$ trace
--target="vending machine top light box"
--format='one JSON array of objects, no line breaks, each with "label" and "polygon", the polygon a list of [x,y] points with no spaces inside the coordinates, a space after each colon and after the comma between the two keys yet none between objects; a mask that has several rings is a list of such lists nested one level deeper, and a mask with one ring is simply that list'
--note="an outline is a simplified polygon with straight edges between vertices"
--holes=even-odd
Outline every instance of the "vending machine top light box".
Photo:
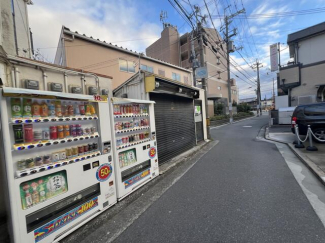
[{"label": "vending machine top light box", "polygon": [[111,131],[112,130],[108,100],[107,96],[94,96],[12,88],[1,88],[0,93],[1,135],[1,157],[9,196],[8,201],[10,216],[12,242],[23,243],[46,242],[56,242],[64,237],[117,202],[115,181]]},{"label": "vending machine top light box", "polygon": [[111,120],[113,128],[113,133],[112,137],[113,141],[114,159],[116,171],[115,171],[117,187],[118,200],[120,200],[154,178],[159,175],[158,160],[156,136],[154,113],[154,102],[152,101],[131,99],[112,98],[110,103],[112,115],[111,116]]}]

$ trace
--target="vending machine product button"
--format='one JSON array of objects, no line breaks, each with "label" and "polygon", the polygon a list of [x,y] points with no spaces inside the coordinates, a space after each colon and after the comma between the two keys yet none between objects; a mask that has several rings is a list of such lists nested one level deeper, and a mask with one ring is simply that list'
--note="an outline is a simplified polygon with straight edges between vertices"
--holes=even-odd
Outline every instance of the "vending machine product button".
[{"label": "vending machine product button", "polygon": [[65,118],[66,121],[70,121],[70,118]]},{"label": "vending machine product button", "polygon": [[54,141],[53,144],[55,145],[60,143],[58,141]]},{"label": "vending machine product button", "polygon": [[31,144],[32,145],[28,145],[27,148],[30,149],[34,148],[35,146]]},{"label": "vending machine product button", "polygon": [[49,165],[47,168],[48,170],[53,168],[53,165]]},{"label": "vending machine product button", "polygon": [[77,141],[78,141],[78,138],[75,138],[72,140]]},{"label": "vending machine product button", "polygon": [[39,167],[39,172],[45,171],[47,169],[43,167],[41,167],[40,169]]},{"label": "vending machine product button", "polygon": [[84,116],[83,120],[87,120],[89,118],[85,117]]},{"label": "vending machine product button", "polygon": [[68,163],[69,162],[65,161],[61,164],[63,165],[67,165]]},{"label": "vending machine product button", "polygon": [[56,168],[61,166],[61,164],[55,164],[55,166]]},{"label": "vending machine product button", "polygon": [[77,162],[81,159],[76,158],[78,159],[75,159],[75,162]]},{"label": "vending machine product button", "polygon": [[45,142],[45,146],[47,146],[51,145],[51,142],[47,142],[46,144]]},{"label": "vending machine product button", "polygon": [[43,147],[43,144],[41,143],[36,145],[38,146],[36,147]]},{"label": "vending machine product button", "polygon": [[43,122],[49,122],[49,119],[45,118],[44,120],[43,118]]},{"label": "vending machine product button", "polygon": [[66,141],[65,140],[61,140],[60,143],[65,143]]},{"label": "vending machine product button", "polygon": [[78,120],[82,120],[82,118],[80,117],[78,117]]},{"label": "vending machine product button", "polygon": [[74,160],[70,160],[69,162],[70,164],[74,162]]},{"label": "vending machine product button", "polygon": [[60,121],[64,121],[64,119],[62,118],[57,119]]},{"label": "vending machine product button", "polygon": [[67,142],[72,142],[72,139],[68,139]]}]

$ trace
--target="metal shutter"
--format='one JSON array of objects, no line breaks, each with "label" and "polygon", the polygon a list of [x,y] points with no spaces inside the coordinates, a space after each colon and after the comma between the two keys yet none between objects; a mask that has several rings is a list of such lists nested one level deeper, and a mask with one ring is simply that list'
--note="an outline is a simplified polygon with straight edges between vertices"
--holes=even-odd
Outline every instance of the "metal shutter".
[{"label": "metal shutter", "polygon": [[155,121],[156,125],[157,141],[159,164],[164,163],[176,156],[194,147],[196,143],[195,132],[194,113],[193,100],[191,99],[165,94],[150,93],[150,100],[156,101],[155,108]]}]

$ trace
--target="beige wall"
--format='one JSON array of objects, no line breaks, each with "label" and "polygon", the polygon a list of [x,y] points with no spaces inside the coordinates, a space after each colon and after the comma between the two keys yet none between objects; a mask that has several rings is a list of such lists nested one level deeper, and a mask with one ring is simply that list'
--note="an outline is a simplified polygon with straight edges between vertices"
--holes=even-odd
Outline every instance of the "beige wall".
[{"label": "beige wall", "polygon": [[282,86],[282,79],[285,79],[285,84],[287,84],[299,82],[299,67],[297,66],[295,67],[289,68],[282,70],[280,70],[280,83]]},{"label": "beige wall", "polygon": [[174,27],[166,27],[162,32],[161,34],[161,38],[159,39],[147,48],[146,51],[147,56],[162,60],[175,65],[180,66],[179,47],[179,34],[176,28]]},{"label": "beige wall", "polygon": [[305,67],[301,68],[301,86],[292,89],[291,96],[294,99],[291,104],[294,106],[298,104],[298,97],[301,96],[307,96],[312,95],[316,96],[318,88],[317,89],[316,85],[325,84],[325,63],[322,64],[309,67]]},{"label": "beige wall", "polygon": [[[138,55],[124,52],[100,45],[76,38],[75,37],[74,41],[65,41],[65,49],[67,65],[68,67],[79,68],[87,71],[94,72],[105,75],[112,76],[113,78],[113,89],[117,87],[123,83],[135,74],[130,72],[120,71],[119,66],[119,59],[123,59],[125,60],[132,61],[137,64],[138,62]],[[181,75],[181,82],[184,82],[184,76],[187,77],[190,82],[192,82],[191,72],[183,70],[142,58],[141,58],[140,62],[145,65],[152,66],[155,74],[158,74],[158,69],[165,70],[165,77],[172,78],[172,74],[173,72],[177,73]],[[136,67],[136,71],[138,71],[138,64]]]}]

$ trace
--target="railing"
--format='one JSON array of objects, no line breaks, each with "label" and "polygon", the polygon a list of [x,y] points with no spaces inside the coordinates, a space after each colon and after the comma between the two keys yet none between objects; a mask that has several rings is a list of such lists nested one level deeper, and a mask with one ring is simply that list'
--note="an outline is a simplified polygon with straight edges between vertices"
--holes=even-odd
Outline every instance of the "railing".
[{"label": "railing", "polygon": [[298,125],[295,125],[295,133],[296,135],[295,148],[305,148],[305,146],[303,145],[307,140],[309,137],[309,146],[307,146],[306,150],[311,151],[318,151],[317,147],[313,145],[313,138],[320,142],[325,142],[325,140],[323,140],[317,137],[312,131],[309,124],[308,127],[307,134],[304,140],[300,139],[299,130]]}]

